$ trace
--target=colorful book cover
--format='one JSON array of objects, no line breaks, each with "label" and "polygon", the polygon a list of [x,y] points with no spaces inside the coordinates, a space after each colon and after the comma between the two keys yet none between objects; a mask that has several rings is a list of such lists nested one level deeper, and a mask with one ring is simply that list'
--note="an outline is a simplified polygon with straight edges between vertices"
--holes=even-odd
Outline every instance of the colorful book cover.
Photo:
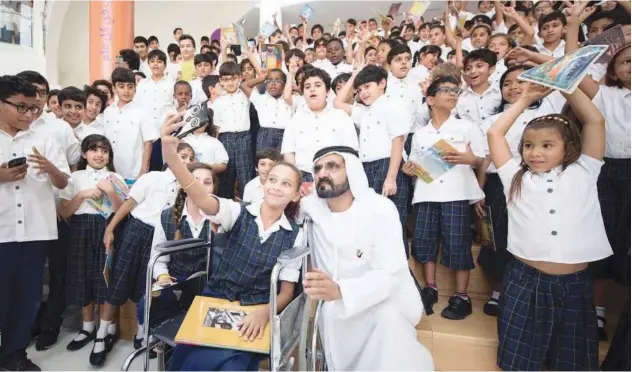
[{"label": "colorful book cover", "polygon": [[236,23],[233,23],[233,27],[236,32],[239,45],[247,45],[247,38],[245,37],[245,33],[243,27],[242,27]]},{"label": "colorful book cover", "polygon": [[399,14],[399,11],[402,5],[402,3],[392,3],[389,9],[388,14],[394,18]]},{"label": "colorful book cover", "polygon": [[301,186],[301,190],[303,194],[303,195],[307,195],[311,194],[313,185],[313,182],[303,182]]},{"label": "colorful book cover", "polygon": [[408,12],[408,14],[414,16],[412,17],[418,18],[422,16],[426,11],[430,5],[432,1],[430,0],[425,0],[423,1],[418,1],[414,2]]},{"label": "colorful book cover", "polygon": [[621,25],[618,25],[614,27],[587,41],[583,44],[584,46],[591,45],[604,45],[609,46],[608,50],[598,59],[596,60],[595,64],[602,64],[607,65],[610,60],[617,51],[626,44],[625,35],[624,31]]},{"label": "colorful book cover", "polygon": [[282,46],[277,44],[265,44],[262,49],[261,54],[261,58],[262,68],[267,70],[276,69],[280,69],[282,66]]},{"label": "colorful book cover", "polygon": [[307,4],[305,4],[301,11],[300,16],[301,17],[309,21],[313,16],[315,12],[313,8],[312,8]]},{"label": "colorful book cover", "polygon": [[239,40],[237,32],[235,28],[233,27],[226,27],[221,29],[221,33],[222,39],[227,41],[226,42],[230,45],[239,45]]},{"label": "colorful book cover", "polygon": [[579,84],[589,71],[589,67],[605,53],[609,47],[604,45],[589,45],[581,48],[575,51],[554,60],[532,68],[522,73],[519,77],[520,80],[527,81],[561,91],[568,94],[572,94]]},{"label": "colorful book cover", "polygon": [[373,12],[380,20],[380,22],[387,18],[387,16],[379,10],[375,8],[371,8]]},{"label": "colorful book cover", "polygon": [[[105,194],[99,199],[95,200],[91,199],[88,199],[88,203],[98,210],[101,215],[107,220],[113,212],[113,207],[111,202]],[[112,183],[114,190],[119,197],[124,200],[128,198],[129,190],[127,183],[123,182],[113,175],[110,175],[105,179]]]},{"label": "colorful book cover", "polygon": [[175,339],[175,343],[198,346],[213,347],[245,351],[263,354],[270,354],[270,323],[266,325],[262,338],[257,338],[253,341],[245,341],[239,334],[239,324],[251,312],[265,307],[267,305],[242,306],[237,302],[230,302],[226,300],[201,296],[197,296],[190,307],[178,332]]},{"label": "colorful book cover", "polygon": [[261,27],[261,29],[260,31],[263,36],[265,36],[265,38],[269,38],[277,29],[277,27],[273,24],[269,22],[265,22]]},{"label": "colorful book cover", "polygon": [[481,227],[482,243],[496,251],[493,223],[491,215],[491,208],[488,206],[484,206],[484,213],[483,218],[481,222]]},{"label": "colorful book cover", "polygon": [[421,180],[427,183],[431,183],[453,168],[455,166],[447,162],[443,159],[442,155],[447,152],[457,152],[457,150],[447,142],[442,139],[435,143],[432,147],[425,151],[411,154],[411,159],[417,166],[417,177]]}]

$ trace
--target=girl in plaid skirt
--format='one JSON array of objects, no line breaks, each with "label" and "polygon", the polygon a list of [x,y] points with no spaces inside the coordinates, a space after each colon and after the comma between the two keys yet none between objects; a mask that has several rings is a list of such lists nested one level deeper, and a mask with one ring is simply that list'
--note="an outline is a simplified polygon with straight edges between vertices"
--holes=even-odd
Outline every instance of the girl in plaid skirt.
[{"label": "girl in plaid skirt", "polygon": [[82,307],[83,326],[81,331],[67,347],[68,351],[77,351],[95,338],[94,306],[104,304],[107,287],[103,273],[106,262],[106,255],[103,239],[107,218],[123,204],[122,196],[115,188],[115,183],[125,188],[124,178],[114,172],[112,145],[106,137],[99,135],[89,135],[82,141],[81,148],[82,156],[78,164],[78,170],[72,174],[67,188],[60,192],[60,211],[63,217],[71,220],[70,245],[68,254],[67,279],[68,287],[65,295],[67,303]]}]

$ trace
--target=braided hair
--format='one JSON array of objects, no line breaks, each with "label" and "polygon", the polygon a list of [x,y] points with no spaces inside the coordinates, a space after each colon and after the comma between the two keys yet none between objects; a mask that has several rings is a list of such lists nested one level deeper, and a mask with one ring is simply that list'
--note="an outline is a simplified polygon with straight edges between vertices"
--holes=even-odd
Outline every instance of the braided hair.
[{"label": "braided hair", "polygon": [[[187,194],[184,189],[180,188],[177,194],[176,199],[174,205],[172,209],[172,214],[173,220],[176,226],[176,232],[175,230],[174,240],[181,240],[181,226],[183,215],[183,210],[186,202]],[[200,169],[204,169],[208,170],[212,173],[214,189],[212,193],[216,193],[218,186],[217,178],[210,165],[203,163],[193,163],[188,166],[189,171],[192,173],[196,170]]]}]

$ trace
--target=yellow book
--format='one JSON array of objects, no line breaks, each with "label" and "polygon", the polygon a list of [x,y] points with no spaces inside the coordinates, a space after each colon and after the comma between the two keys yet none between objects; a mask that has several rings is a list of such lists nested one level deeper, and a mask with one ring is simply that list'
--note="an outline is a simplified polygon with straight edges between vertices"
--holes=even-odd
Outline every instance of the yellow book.
[{"label": "yellow book", "polygon": [[189,61],[184,61],[180,64],[182,64],[181,69],[181,79],[188,82],[190,82],[195,79],[194,78],[193,76],[195,71],[195,67],[193,61],[193,60]]},{"label": "yellow book", "polygon": [[176,336],[175,343],[182,344],[239,350],[264,354],[270,354],[270,323],[266,325],[262,339],[256,338],[253,342],[245,341],[239,334],[238,324],[251,312],[267,305],[242,306],[237,302],[230,302],[226,300],[201,296],[196,296]]}]

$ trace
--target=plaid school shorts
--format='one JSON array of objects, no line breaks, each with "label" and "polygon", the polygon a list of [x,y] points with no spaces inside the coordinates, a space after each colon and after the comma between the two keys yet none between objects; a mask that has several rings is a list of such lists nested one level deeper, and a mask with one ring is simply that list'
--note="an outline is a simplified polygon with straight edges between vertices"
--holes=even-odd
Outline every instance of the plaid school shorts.
[{"label": "plaid school shorts", "polygon": [[542,369],[575,371],[584,370],[599,370],[599,347],[596,312],[593,304],[592,283],[588,270],[566,275],[552,275],[543,273],[515,258],[508,263],[503,279],[503,286],[499,302],[500,312],[498,319],[498,341],[497,364],[503,370],[533,371]]},{"label": "plaid school shorts", "polygon": [[274,149],[280,151],[284,133],[284,129],[261,127],[258,131],[256,139],[256,150],[259,151],[266,149]]},{"label": "plaid school shorts", "polygon": [[422,202],[414,205],[414,211],[415,223],[412,244],[412,257],[420,263],[436,262],[438,247],[440,243],[442,252],[441,264],[453,270],[470,270],[475,267],[472,254],[472,234],[470,226],[470,208],[468,199],[463,201],[437,202]]}]

